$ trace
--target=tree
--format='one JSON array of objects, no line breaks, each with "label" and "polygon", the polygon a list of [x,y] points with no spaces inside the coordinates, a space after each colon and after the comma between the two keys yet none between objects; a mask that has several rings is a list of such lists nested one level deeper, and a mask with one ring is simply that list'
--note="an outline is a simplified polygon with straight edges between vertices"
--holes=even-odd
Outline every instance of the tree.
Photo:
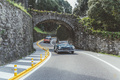
[{"label": "tree", "polygon": [[87,4],[88,0],[77,0],[78,4],[76,4],[76,8],[75,6],[73,13],[80,16],[86,16],[86,12],[88,9],[88,2]]},{"label": "tree", "polygon": [[29,0],[11,0],[17,2],[18,3],[22,3],[27,10],[29,6],[28,3]]},{"label": "tree", "polygon": [[89,0],[88,4],[89,10],[88,11],[88,15],[91,19],[95,19],[94,20],[102,23],[103,24],[102,27],[104,27],[105,30],[112,31],[120,31],[120,26],[119,28],[120,22],[119,24],[120,18],[120,0]]},{"label": "tree", "polygon": [[29,0],[29,4],[33,6],[31,7],[38,10],[46,10],[51,11],[64,12],[64,9],[66,13],[71,13],[72,12],[72,8],[70,4],[66,1],[62,0]]}]

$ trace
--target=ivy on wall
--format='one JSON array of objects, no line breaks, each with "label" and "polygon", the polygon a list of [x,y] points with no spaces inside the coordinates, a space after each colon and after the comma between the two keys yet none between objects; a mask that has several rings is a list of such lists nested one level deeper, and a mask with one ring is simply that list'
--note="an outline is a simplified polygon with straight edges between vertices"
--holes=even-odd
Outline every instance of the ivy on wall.
[{"label": "ivy on wall", "polygon": [[15,1],[7,0],[9,3],[20,9],[30,16],[31,17],[32,17],[22,5],[20,2],[19,4],[14,2]]},{"label": "ivy on wall", "polygon": [[60,13],[55,11],[51,11],[41,10],[31,9],[32,11],[41,13],[45,13],[45,12],[49,13],[53,13],[66,15],[73,16],[77,18],[80,17],[74,14],[64,13]]},{"label": "ivy on wall", "polygon": [[83,30],[87,33],[90,34],[94,35],[98,35],[104,38],[106,38],[114,40],[120,40],[120,32],[113,32],[101,30],[96,30],[92,28],[94,27],[91,27],[91,23],[94,21],[90,19],[85,17],[86,18],[81,19],[77,18],[79,19],[79,23],[83,24],[82,25]]}]

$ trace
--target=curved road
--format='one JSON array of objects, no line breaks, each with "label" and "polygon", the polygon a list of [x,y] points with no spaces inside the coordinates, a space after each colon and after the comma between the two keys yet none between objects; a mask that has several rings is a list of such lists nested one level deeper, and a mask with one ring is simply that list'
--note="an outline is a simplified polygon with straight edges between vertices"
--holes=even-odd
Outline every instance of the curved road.
[{"label": "curved road", "polygon": [[[112,60],[114,64],[114,65],[120,68],[120,65],[118,63],[120,63],[120,58],[107,55],[93,53],[93,52],[78,50],[75,51],[75,54],[71,54],[65,53],[57,54],[53,52],[53,46],[49,44],[45,43],[41,43],[41,45],[45,46],[49,48],[50,48],[50,50],[52,54],[51,59],[50,57],[49,61],[36,71],[32,74],[23,80],[120,80],[120,72],[109,65],[97,59],[92,57],[93,56],[86,55],[88,54],[93,55],[97,57],[107,61],[107,60],[111,62],[112,65]],[[117,61],[118,59],[118,62],[117,63],[113,61],[112,58]]]}]

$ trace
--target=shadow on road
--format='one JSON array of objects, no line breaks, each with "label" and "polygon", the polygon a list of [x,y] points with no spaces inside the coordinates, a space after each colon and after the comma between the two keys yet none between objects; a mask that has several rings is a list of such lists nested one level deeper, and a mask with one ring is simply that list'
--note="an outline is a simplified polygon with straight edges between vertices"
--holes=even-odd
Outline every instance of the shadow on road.
[{"label": "shadow on road", "polygon": [[[59,52],[61,53],[57,53],[55,54],[62,55],[79,55],[76,53],[72,54],[67,52]],[[55,53],[54,50],[55,49],[48,49],[53,53]]]}]

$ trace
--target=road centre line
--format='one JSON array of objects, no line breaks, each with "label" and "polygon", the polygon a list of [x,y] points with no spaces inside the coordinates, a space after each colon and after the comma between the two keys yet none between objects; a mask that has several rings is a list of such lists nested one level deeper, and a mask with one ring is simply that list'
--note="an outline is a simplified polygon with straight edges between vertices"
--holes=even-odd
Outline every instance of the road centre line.
[{"label": "road centre line", "polygon": [[115,66],[111,64],[106,61],[99,58],[90,54],[86,54],[85,52],[79,52],[87,55],[88,55],[92,57],[105,63],[113,68],[119,72],[120,72],[120,69]]}]

